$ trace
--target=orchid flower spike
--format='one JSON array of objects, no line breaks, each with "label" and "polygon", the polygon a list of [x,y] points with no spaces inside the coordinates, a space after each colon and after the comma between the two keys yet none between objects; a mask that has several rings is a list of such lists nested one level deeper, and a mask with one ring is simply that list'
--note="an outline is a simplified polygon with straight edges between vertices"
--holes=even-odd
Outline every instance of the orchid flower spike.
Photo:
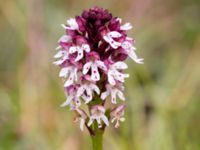
[{"label": "orchid flower spike", "polygon": [[[61,25],[64,29],[65,34],[61,36],[58,41],[58,46],[56,49],[56,53],[53,58],[57,59],[53,63],[61,68],[59,75],[63,80],[64,89],[66,96],[66,101],[60,106],[69,106],[71,111],[73,111],[77,114],[75,118],[75,122],[80,122],[80,129],[83,130],[85,125],[91,133],[94,128],[95,124],[102,130],[110,124],[113,123],[115,128],[119,127],[120,123],[124,121],[125,105],[122,103],[125,101],[124,88],[124,83],[129,74],[125,72],[128,66],[124,61],[128,58],[132,59],[136,64],[143,64],[143,58],[138,57],[136,53],[135,42],[133,38],[127,36],[127,31],[133,28],[132,27],[131,23],[122,23],[122,19],[115,17],[105,9],[94,7],[84,11],[81,15],[74,18],[70,18],[66,23]],[[85,110],[88,105],[89,111]]]}]

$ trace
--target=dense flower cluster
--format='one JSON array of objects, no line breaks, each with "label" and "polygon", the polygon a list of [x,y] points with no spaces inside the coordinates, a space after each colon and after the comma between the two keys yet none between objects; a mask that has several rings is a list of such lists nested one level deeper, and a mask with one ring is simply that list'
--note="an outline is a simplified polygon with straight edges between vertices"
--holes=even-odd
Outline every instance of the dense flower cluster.
[{"label": "dense flower cluster", "polygon": [[[122,24],[122,20],[120,18],[114,17],[108,11],[98,7],[94,7],[89,10],[83,11],[82,15],[67,20],[67,24],[61,24],[67,33],[58,40],[59,45],[56,49],[58,50],[57,54],[54,56],[57,60],[53,63],[61,67],[59,76],[64,79],[64,87],[66,95],[66,101],[60,106],[65,106],[69,105],[71,110],[75,111],[76,113],[75,121],[80,121],[80,127],[82,131],[85,125],[89,128],[96,120],[100,129],[104,126],[109,126],[109,122],[114,123],[116,128],[119,126],[119,122],[125,120],[124,116],[123,118],[125,105],[123,104],[117,104],[117,97],[123,101],[126,100],[123,93],[124,89],[123,84],[125,80],[130,76],[123,71],[129,67],[123,62],[128,56],[137,63],[142,64],[143,59],[137,57],[133,45],[135,41],[131,38],[127,36],[126,31],[131,29],[132,27],[130,23]],[[81,104],[85,104],[89,106],[89,113],[86,113]],[[112,105],[112,110],[107,105],[109,100]]]}]

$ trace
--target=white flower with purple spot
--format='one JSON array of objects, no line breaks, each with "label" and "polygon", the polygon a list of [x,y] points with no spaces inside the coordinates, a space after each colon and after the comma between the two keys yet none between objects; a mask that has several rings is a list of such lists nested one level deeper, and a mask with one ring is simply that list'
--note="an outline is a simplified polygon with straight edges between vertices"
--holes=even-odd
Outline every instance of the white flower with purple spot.
[{"label": "white flower with purple spot", "polygon": [[122,43],[122,47],[125,51],[127,55],[137,63],[142,64],[143,64],[143,58],[138,58],[135,52],[136,48],[132,46],[130,42],[126,41]]},{"label": "white flower with purple spot", "polygon": [[89,51],[90,53],[90,48],[88,44],[84,44],[80,47],[81,46],[72,46],[69,48],[69,52],[70,54],[77,53],[77,57],[75,58],[75,62],[79,61],[80,60],[84,57],[84,51],[88,53]]},{"label": "white flower with purple spot", "polygon": [[118,38],[122,36],[119,32],[115,31],[110,31],[112,32],[109,32],[105,35],[103,37],[104,40],[109,43],[112,48],[117,49],[120,45],[121,47],[121,43],[114,40],[116,39],[113,38]]},{"label": "white flower with purple spot", "polygon": [[95,81],[99,81],[100,79],[100,75],[99,71],[98,67],[99,68],[104,71],[108,70],[107,69],[107,68],[104,63],[104,62],[97,59],[95,57],[96,54],[90,54],[95,56],[92,57],[94,58],[87,62],[86,63],[83,67],[83,74],[86,75],[89,71],[91,68],[91,80]]},{"label": "white flower with purple spot", "polygon": [[92,79],[87,79],[90,77],[86,78],[88,77],[84,77],[84,79],[82,79],[82,81],[80,85],[80,86],[77,91],[77,95],[78,97],[82,97],[84,100],[86,104],[90,102],[92,99],[95,91],[98,95],[100,94],[100,90],[98,86],[92,81],[90,80]]},{"label": "white flower with purple spot", "polygon": [[125,74],[120,71],[128,68],[128,67],[124,62],[120,61],[119,61],[113,64],[109,65],[108,73],[107,74],[108,78],[108,82],[112,85],[115,85],[116,83],[116,81],[124,82],[126,77],[127,79],[129,76],[129,74]]},{"label": "white flower with purple spot", "polygon": [[90,119],[88,123],[88,126],[92,126],[91,125],[94,121],[95,120],[97,121],[99,129],[100,128],[102,127],[102,120],[106,126],[109,126],[109,122],[108,119],[105,114],[105,110],[104,106],[100,105],[95,105],[93,106],[92,106],[91,110],[91,114]]},{"label": "white flower with purple spot", "polygon": [[64,106],[70,105],[70,109],[73,110],[74,110],[80,107],[81,105],[81,101],[79,97],[77,97],[77,86],[73,85],[74,86],[71,86],[65,89],[68,89],[66,90],[66,94],[67,98],[65,102],[61,104],[61,107],[66,107]]},{"label": "white flower with purple spot", "polygon": [[120,85],[116,86],[118,85],[113,86],[109,84],[106,85],[106,91],[101,94],[101,99],[104,100],[109,96],[111,97],[111,102],[114,104],[118,103],[116,101],[116,97],[118,96],[121,100],[125,101],[125,98],[123,92],[124,88],[121,84],[117,83]]},{"label": "white flower with purple spot", "polygon": [[71,66],[73,65],[69,66],[71,65],[64,67],[60,70],[59,77],[67,78],[64,84],[64,87],[67,87],[71,85],[76,81],[78,80],[77,73],[78,68],[75,66]]}]

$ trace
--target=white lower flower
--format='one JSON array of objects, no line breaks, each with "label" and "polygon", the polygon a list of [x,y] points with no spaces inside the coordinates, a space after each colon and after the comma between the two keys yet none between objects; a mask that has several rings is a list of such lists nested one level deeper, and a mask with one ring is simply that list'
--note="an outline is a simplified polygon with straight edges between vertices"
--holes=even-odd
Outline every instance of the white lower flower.
[{"label": "white lower flower", "polygon": [[75,58],[75,62],[81,60],[82,59],[84,55],[84,50],[86,52],[90,52],[90,48],[88,44],[84,44],[80,47],[81,46],[73,46],[69,48],[69,52],[70,54],[75,53],[77,53],[77,57]]},{"label": "white lower flower", "polygon": [[110,113],[112,120],[111,118],[111,123],[112,123],[116,122],[114,127],[117,128],[119,127],[119,123],[122,122],[126,121],[125,120],[124,116],[123,118],[124,114],[125,105],[121,104],[123,105],[120,105],[111,110],[111,113]]},{"label": "white lower flower", "polygon": [[75,80],[76,82],[77,80],[77,69],[78,71],[77,67],[73,66],[70,66],[62,68],[59,74],[59,77],[63,77],[68,79],[65,81],[64,87],[67,87],[73,84]]},{"label": "white lower flower", "polygon": [[83,110],[79,108],[78,107],[75,111],[76,113],[76,117],[74,118],[74,122],[78,122],[79,120],[80,124],[80,128],[82,132],[84,130],[84,126],[87,118],[87,115],[84,110]]},{"label": "white lower flower", "polygon": [[122,82],[124,82],[126,77],[127,79],[129,76],[129,74],[125,74],[118,70],[123,70],[128,68],[128,66],[123,62],[119,61],[109,66],[108,72],[107,74],[108,78],[108,82],[112,85],[115,85],[116,84],[116,80]]},{"label": "white lower flower", "polygon": [[125,101],[125,98],[123,92],[124,88],[120,83],[120,86],[114,86],[107,84],[106,87],[106,91],[101,94],[101,99],[104,100],[110,95],[111,97],[111,102],[114,104],[118,103],[116,101],[116,99],[117,95],[121,100]]},{"label": "white lower flower", "polygon": [[114,40],[113,38],[118,38],[122,36],[119,32],[115,31],[112,31],[103,36],[103,39],[107,42],[109,43],[112,48],[117,49],[120,45],[121,47],[121,43]]},{"label": "white lower flower", "polygon": [[123,42],[121,46],[122,46],[122,47],[125,51],[127,55],[137,63],[139,64],[143,64],[143,58],[138,58],[135,52],[136,48],[132,46],[130,42],[126,41],[124,42]]},{"label": "white lower flower", "polygon": [[80,96],[84,99],[86,104],[90,102],[91,101],[93,97],[93,92],[95,91],[99,96],[100,92],[100,91],[97,85],[91,82],[87,81],[85,81],[85,82],[81,84],[77,91],[77,96],[80,97]]},{"label": "white lower flower", "polygon": [[69,59],[69,53],[65,50],[59,50],[54,56],[54,58],[60,59],[58,60],[53,62],[53,64],[57,65],[61,65],[62,64],[67,60]]},{"label": "white lower flower", "polygon": [[84,75],[87,74],[90,69],[91,69],[91,79],[94,81],[99,81],[100,79],[100,75],[98,69],[99,68],[105,71],[107,70],[106,66],[105,66],[104,62],[103,62],[99,60],[93,60],[95,61],[90,61],[86,63],[83,67],[83,73]]},{"label": "white lower flower", "polygon": [[66,107],[64,106],[70,105],[70,109],[73,110],[74,110],[80,107],[81,103],[81,101],[79,97],[77,97],[77,93],[75,88],[74,90],[73,87],[72,87],[67,94],[67,98],[65,102],[61,104],[61,107]]},{"label": "white lower flower", "polygon": [[91,114],[90,119],[88,123],[88,126],[91,126],[95,119],[97,121],[99,129],[100,128],[102,127],[101,121],[102,121],[106,124],[105,125],[109,126],[109,122],[107,117],[105,115],[105,108],[101,105],[94,105],[96,106],[92,106],[91,110]]}]

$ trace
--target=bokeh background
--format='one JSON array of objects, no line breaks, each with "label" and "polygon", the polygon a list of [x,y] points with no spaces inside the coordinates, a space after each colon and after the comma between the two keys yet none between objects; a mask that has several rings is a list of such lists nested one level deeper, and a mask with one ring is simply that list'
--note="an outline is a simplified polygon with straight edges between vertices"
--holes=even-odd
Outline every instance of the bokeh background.
[{"label": "bokeh background", "polygon": [[91,142],[87,131],[81,132],[79,129],[79,125],[72,122],[74,115],[65,108],[59,108],[60,104],[65,100],[61,81],[58,76],[59,68],[52,65],[53,59],[55,52],[54,48],[57,47],[57,39],[65,32],[60,26],[61,23],[65,23],[66,19],[80,14],[82,10],[87,9],[93,6],[100,6],[108,9],[116,16],[123,18],[124,22],[131,22],[134,28],[128,34],[136,39],[137,54],[145,59],[145,65],[140,65],[136,64],[132,61],[128,59],[130,78],[126,80],[126,90],[125,94],[127,99],[126,120],[119,129],[108,128],[104,136],[104,150],[200,150],[200,0],[153,0],[1,0],[0,5],[0,121],[0,150],[87,150],[91,149]]}]

